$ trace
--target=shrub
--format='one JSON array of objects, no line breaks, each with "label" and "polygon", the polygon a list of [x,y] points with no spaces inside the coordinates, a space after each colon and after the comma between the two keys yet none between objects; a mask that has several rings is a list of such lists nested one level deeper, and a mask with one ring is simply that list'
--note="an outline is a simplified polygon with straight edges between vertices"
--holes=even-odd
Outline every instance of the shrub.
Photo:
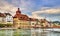
[{"label": "shrub", "polygon": [[14,24],[0,24],[0,26],[1,28],[6,26],[9,27],[10,27]]}]

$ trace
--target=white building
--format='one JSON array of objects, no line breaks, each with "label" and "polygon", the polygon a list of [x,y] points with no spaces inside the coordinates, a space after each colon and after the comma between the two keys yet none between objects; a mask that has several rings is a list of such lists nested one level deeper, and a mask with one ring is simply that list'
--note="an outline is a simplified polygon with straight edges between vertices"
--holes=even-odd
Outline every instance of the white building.
[{"label": "white building", "polygon": [[9,13],[0,13],[0,24],[13,24],[13,18],[11,14]]},{"label": "white building", "polygon": [[6,16],[6,23],[9,24],[13,24],[13,18],[11,14],[9,13],[4,13]]},{"label": "white building", "polygon": [[31,27],[34,27],[37,23],[36,19],[32,18],[29,18],[30,20]]}]

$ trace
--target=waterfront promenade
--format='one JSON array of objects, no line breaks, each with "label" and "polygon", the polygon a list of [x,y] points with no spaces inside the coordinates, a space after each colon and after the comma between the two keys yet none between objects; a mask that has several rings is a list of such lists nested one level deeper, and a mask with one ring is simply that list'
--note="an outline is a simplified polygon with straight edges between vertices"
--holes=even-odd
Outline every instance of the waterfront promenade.
[{"label": "waterfront promenade", "polygon": [[0,30],[11,30],[16,29],[18,28],[0,28]]},{"label": "waterfront promenade", "polygon": [[0,36],[60,36],[60,33],[58,32],[48,30],[40,28],[34,29],[36,28],[33,28],[29,29],[18,29],[14,30],[12,29],[7,30],[9,29],[1,30],[0,31]]}]

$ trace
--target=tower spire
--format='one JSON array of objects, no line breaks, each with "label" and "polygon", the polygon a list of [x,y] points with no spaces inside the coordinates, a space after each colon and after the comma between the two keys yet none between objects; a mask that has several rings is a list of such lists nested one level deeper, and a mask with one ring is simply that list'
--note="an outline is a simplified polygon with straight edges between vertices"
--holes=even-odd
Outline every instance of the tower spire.
[{"label": "tower spire", "polygon": [[18,8],[18,11],[20,11],[20,8]]},{"label": "tower spire", "polygon": [[21,14],[20,8],[18,8],[16,12],[16,14]]}]

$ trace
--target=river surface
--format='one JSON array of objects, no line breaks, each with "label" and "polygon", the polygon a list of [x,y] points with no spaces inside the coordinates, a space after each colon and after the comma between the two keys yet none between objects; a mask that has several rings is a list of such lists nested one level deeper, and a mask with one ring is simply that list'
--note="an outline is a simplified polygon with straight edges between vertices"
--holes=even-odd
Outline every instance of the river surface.
[{"label": "river surface", "polygon": [[44,31],[44,29],[35,29],[31,28],[33,29],[23,29],[11,30],[0,30],[0,36],[60,36],[60,32],[56,32],[52,31],[54,32],[50,31]]}]

